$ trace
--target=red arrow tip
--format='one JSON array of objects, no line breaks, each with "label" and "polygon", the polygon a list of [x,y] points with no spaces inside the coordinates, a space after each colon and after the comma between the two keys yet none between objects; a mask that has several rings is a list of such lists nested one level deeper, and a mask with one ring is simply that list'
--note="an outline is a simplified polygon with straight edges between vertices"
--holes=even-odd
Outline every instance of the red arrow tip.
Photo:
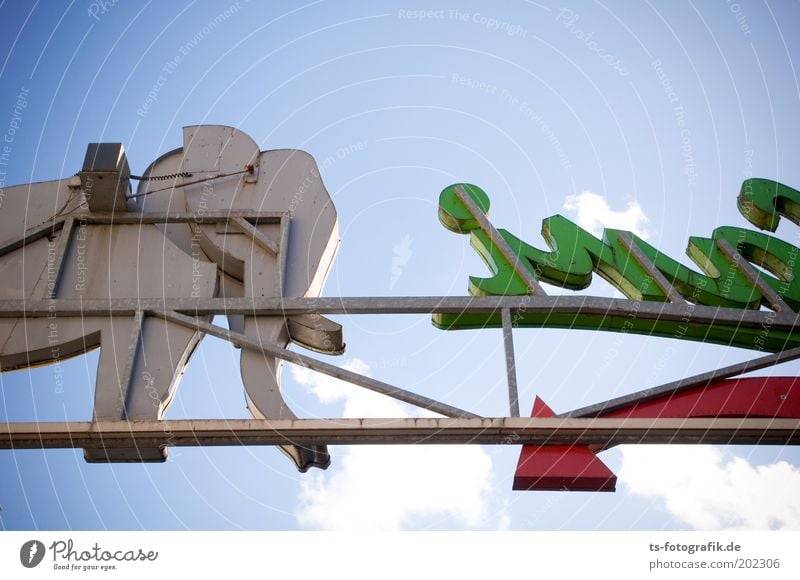
[{"label": "red arrow tip", "polygon": [[[523,445],[513,483],[512,490],[569,491],[615,491],[616,476],[587,446],[575,445],[557,445],[549,446]],[[535,399],[531,416],[535,418],[547,418],[556,415],[537,395]]]}]

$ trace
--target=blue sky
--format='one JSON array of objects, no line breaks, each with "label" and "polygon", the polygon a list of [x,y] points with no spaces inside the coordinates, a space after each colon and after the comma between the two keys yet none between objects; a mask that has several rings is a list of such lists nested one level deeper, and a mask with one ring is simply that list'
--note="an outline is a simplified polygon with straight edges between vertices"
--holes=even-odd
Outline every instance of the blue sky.
[{"label": "blue sky", "polygon": [[[465,295],[468,275],[485,275],[485,267],[464,238],[445,230],[437,221],[437,194],[452,182],[479,184],[492,198],[492,222],[541,248],[540,220],[559,212],[592,228],[603,224],[633,229],[671,256],[682,257],[689,235],[707,235],[719,225],[746,226],[734,204],[742,179],[756,175],[800,187],[797,134],[800,127],[800,88],[794,61],[800,49],[792,24],[800,21],[797,3],[725,2],[406,3],[240,2],[5,2],[0,5],[0,131],[8,136],[20,92],[26,104],[14,127],[5,185],[62,178],[79,170],[87,142],[123,141],[134,174],[159,155],[181,145],[181,126],[208,123],[236,126],[266,149],[299,148],[314,154],[338,209],[342,246],[324,292],[328,296]],[[432,448],[333,448],[333,465],[327,472],[301,475],[273,448],[182,448],[164,465],[87,465],[78,450],[0,452],[0,525],[4,529],[614,529],[800,528],[800,452],[781,446],[689,449],[617,448],[601,456],[621,476],[617,494],[520,493],[510,491],[518,447]],[[515,332],[522,412],[538,394],[558,412],[756,356],[738,349],[612,334],[521,329]],[[337,363],[489,417],[506,413],[501,331],[441,332],[424,316],[341,316],[348,351]],[[55,393],[51,368],[0,374],[0,420],[89,420],[96,352],[64,363],[67,389]],[[247,416],[237,366],[238,352],[208,337],[192,361],[168,418]],[[284,371],[284,395],[303,417],[414,412],[289,368]],[[797,241],[795,226],[784,222],[776,235]],[[612,290],[599,280],[586,293],[611,295]],[[772,373],[797,375],[798,365],[785,365]]]}]

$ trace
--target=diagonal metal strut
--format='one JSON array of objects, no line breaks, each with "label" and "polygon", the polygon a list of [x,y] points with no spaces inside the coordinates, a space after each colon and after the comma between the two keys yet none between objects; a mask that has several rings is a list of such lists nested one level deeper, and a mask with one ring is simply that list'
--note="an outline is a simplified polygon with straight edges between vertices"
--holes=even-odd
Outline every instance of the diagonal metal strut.
[{"label": "diagonal metal strut", "polygon": [[698,387],[705,387],[711,383],[800,358],[800,347],[788,350],[688,377],[659,386],[647,389],[560,414],[555,416],[566,418],[583,418],[594,417],[639,403],[671,394],[675,394]]},{"label": "diagonal metal strut", "polygon": [[147,313],[192,329],[195,329],[231,342],[245,348],[249,348],[322,373],[407,403],[450,417],[477,418],[477,415],[461,409],[362,375],[283,348],[264,344],[244,334],[228,330],[195,318],[168,311],[155,310]]}]

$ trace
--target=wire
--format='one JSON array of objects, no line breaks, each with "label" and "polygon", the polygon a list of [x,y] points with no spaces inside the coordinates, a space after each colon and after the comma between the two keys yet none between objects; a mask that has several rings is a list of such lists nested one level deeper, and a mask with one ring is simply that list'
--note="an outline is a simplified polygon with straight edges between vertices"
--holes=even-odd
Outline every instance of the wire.
[{"label": "wire", "polygon": [[[254,165],[249,165],[244,169],[239,171],[223,174],[211,176],[193,181],[183,183],[158,189],[132,195],[127,197],[127,199],[133,199],[160,192],[174,189],[174,188],[197,184],[209,181],[246,173],[252,174],[254,171]],[[181,174],[175,174],[168,176],[156,176],[151,179],[169,179],[177,177],[191,176],[191,174],[185,173]],[[132,175],[131,177],[135,179]]]},{"label": "wire", "polygon": [[192,174],[188,172],[178,172],[173,174],[153,176],[144,176],[130,175],[129,178],[134,180],[141,181],[161,181],[178,178],[183,178],[192,177]]},{"label": "wire", "polygon": [[55,220],[63,215],[69,215],[76,212],[80,206],[77,206],[68,212],[64,213],[71,202],[76,198],[77,190],[72,190],[67,199],[60,209],[56,213],[39,223],[26,228],[24,233],[26,233],[49,222],[54,222]]}]

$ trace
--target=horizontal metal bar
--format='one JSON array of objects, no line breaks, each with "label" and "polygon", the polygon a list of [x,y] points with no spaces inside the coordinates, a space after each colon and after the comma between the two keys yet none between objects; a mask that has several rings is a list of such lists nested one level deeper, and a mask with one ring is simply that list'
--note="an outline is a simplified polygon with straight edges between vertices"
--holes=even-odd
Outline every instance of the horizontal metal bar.
[{"label": "horizontal metal bar", "polygon": [[243,218],[253,224],[278,224],[283,214],[282,212],[259,212],[244,210],[233,210],[229,211],[214,211],[189,213],[185,212],[166,212],[124,213],[103,214],[97,213],[73,214],[76,220],[83,224],[105,225],[114,224],[169,223],[185,223],[224,222],[231,218]]},{"label": "horizontal metal bar", "polygon": [[0,423],[0,449],[75,448],[118,448],[170,446],[241,445],[284,445],[288,442],[303,445],[331,444],[477,444],[596,445],[606,447],[622,444],[751,444],[800,445],[800,419],[575,419],[553,418],[542,419],[520,418],[418,418],[413,419],[367,419],[221,420],[217,419],[195,420],[22,423]]},{"label": "horizontal metal bar", "polygon": [[587,296],[480,296],[366,297],[311,298],[156,298],[92,299],[87,300],[61,299],[46,301],[0,300],[0,317],[34,317],[53,316],[132,315],[138,310],[168,310],[197,315],[221,314],[238,315],[279,315],[284,316],[307,313],[332,314],[403,314],[436,313],[493,313],[509,307],[512,316],[517,309],[529,314],[538,312],[545,313],[595,314],[611,316],[629,316],[644,320],[686,322],[688,316],[695,323],[734,323],[742,327],[761,328],[766,324],[773,329],[787,330],[800,329],[800,315],[793,312],[779,314],[771,311],[747,310],[696,305],[687,316],[687,305]]},{"label": "horizontal metal bar", "polygon": [[231,331],[197,319],[172,312],[156,311],[153,315],[231,342],[243,348],[248,348],[308,368],[409,404],[417,406],[448,417],[477,417],[479,416],[461,409],[360,374],[277,346],[266,344],[240,333]]},{"label": "horizontal metal bar", "polygon": [[557,415],[559,417],[594,417],[657,398],[675,394],[699,387],[705,387],[713,382],[738,376],[745,373],[763,369],[800,358],[800,347],[784,351],[688,377],[659,386],[643,390]]}]

